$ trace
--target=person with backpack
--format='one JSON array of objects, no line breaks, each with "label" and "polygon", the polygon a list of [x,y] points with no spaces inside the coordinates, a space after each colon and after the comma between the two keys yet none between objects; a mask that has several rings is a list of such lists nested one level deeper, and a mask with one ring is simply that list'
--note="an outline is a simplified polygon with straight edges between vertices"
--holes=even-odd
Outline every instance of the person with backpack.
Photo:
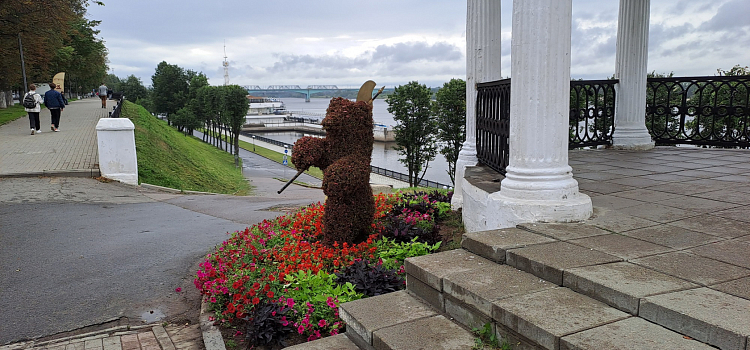
[{"label": "person with backpack", "polygon": [[31,136],[41,132],[40,127],[40,120],[39,116],[41,109],[40,105],[43,101],[42,96],[36,93],[36,85],[31,83],[29,87],[30,91],[26,94],[25,93],[22,103],[25,109],[28,114],[29,119],[31,128]]},{"label": "person with backpack", "polygon": [[55,90],[57,85],[53,83],[49,83],[50,90],[45,93],[43,101],[46,107],[50,110],[51,116],[51,130],[55,132],[59,132],[59,125],[61,113],[64,109],[65,105],[63,97],[61,93]]}]

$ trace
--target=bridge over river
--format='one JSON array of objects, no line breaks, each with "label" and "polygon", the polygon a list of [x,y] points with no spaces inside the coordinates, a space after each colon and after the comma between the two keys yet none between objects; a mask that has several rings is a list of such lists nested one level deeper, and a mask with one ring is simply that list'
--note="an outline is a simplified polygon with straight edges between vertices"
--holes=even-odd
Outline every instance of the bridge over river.
[{"label": "bridge over river", "polygon": [[[309,85],[305,88],[303,88],[299,85],[270,85],[265,88],[257,85],[248,85],[242,87],[246,88],[249,94],[257,93],[280,92],[291,92],[303,94],[306,102],[309,102],[311,94],[323,92],[340,92],[344,91],[351,92],[355,92],[359,91],[360,86],[345,86],[339,87],[336,85]],[[383,91],[394,91],[393,87],[387,88]]]}]

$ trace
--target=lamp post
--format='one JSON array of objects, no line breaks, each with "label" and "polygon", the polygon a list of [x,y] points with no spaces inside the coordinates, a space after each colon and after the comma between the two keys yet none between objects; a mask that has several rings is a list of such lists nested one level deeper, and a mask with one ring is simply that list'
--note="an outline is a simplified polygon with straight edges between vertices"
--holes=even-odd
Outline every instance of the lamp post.
[{"label": "lamp post", "polygon": [[18,35],[19,47],[22,70],[23,80],[24,81],[23,86],[24,92],[28,92],[28,87],[26,74],[24,57],[21,37],[21,33],[19,31]]},{"label": "lamp post", "polygon": [[253,151],[255,154],[255,137],[257,136],[253,135],[252,134],[253,147]]}]

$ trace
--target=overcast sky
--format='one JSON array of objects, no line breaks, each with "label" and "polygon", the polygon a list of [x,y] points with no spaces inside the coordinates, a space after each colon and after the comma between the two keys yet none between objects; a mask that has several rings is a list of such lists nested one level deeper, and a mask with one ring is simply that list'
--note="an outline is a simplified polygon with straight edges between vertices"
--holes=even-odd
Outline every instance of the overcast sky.
[{"label": "overcast sky", "polygon": [[[260,1],[254,0],[104,0],[105,6],[90,5],[88,18],[102,21],[99,29],[109,51],[110,72],[122,78],[133,74],[149,86],[157,63],[164,61],[207,74],[211,85],[223,85],[224,44],[229,64],[230,84],[265,86],[270,85],[331,85],[357,87],[370,78],[380,85],[395,86],[415,80],[434,88],[453,78],[465,78],[465,52],[466,0],[395,0],[363,1],[321,0],[313,1],[291,0]],[[750,0],[651,0],[651,11],[648,70],[663,73],[674,72],[676,76],[716,75],[716,68],[727,70],[737,64],[750,66]],[[572,78],[603,79],[614,74],[618,0],[573,0],[572,60],[571,71]],[[510,76],[511,11],[513,0],[502,0],[502,76]]]}]

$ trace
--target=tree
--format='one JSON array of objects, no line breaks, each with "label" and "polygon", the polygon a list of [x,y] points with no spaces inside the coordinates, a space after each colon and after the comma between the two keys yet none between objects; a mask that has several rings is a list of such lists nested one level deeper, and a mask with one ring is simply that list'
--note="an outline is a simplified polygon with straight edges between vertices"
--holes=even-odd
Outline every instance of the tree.
[{"label": "tree", "polygon": [[434,114],[437,118],[438,138],[442,143],[440,153],[444,155],[448,163],[448,173],[453,184],[455,185],[455,170],[458,157],[465,139],[466,107],[466,82],[461,79],[452,79],[436,92],[436,99],[433,105]]},{"label": "tree", "polygon": [[386,98],[388,105],[388,112],[394,115],[394,119],[397,123],[394,130],[398,153],[404,158],[398,160],[407,167],[410,186],[417,186],[422,180],[431,161],[435,158],[437,151],[436,138],[437,124],[430,111],[431,99],[431,90],[424,85],[420,85],[416,80],[405,85],[396,87],[393,93]]},{"label": "tree", "polygon": [[122,92],[125,97],[128,101],[135,102],[140,99],[146,99],[148,96],[148,91],[139,78],[133,75],[129,75],[124,81],[121,81],[118,91]]},{"label": "tree", "polygon": [[152,84],[153,88],[152,101],[155,112],[159,114],[165,114],[169,123],[171,115],[177,113],[177,111],[185,106],[187,95],[188,97],[188,82],[187,75],[183,68],[176,65],[171,65],[164,61],[158,64],[152,77]]},{"label": "tree", "polygon": [[[51,68],[52,60],[59,54],[60,58],[71,59],[76,54],[71,48],[59,50],[67,45],[66,41],[77,20],[83,19],[86,13],[86,8],[89,4],[89,0],[47,0],[43,1],[25,0],[2,0],[0,4],[0,95],[9,94],[11,89],[24,91],[27,87],[23,86],[22,70],[20,56],[19,38],[23,45],[25,69],[28,83],[50,81],[52,77],[49,72]],[[100,1],[90,1],[97,4],[102,5]],[[4,108],[4,103],[0,102],[0,108]]]},{"label": "tree", "polygon": [[222,109],[227,120],[234,150],[235,166],[239,168],[239,134],[244,123],[249,107],[247,96],[247,90],[239,85],[230,85],[226,86],[223,86],[222,103]]}]

